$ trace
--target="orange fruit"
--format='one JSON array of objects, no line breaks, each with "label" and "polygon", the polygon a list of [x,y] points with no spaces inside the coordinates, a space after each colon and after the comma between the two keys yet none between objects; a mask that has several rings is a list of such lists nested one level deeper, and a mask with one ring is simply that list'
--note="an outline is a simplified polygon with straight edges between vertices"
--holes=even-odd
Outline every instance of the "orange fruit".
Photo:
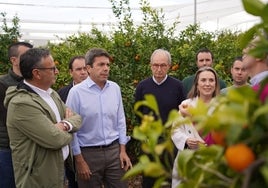
[{"label": "orange fruit", "polygon": [[135,59],[137,61],[141,60],[140,59],[140,55],[138,54],[136,54]]},{"label": "orange fruit", "polygon": [[255,156],[251,148],[246,145],[247,144],[240,143],[228,147],[225,152],[225,157],[229,166],[234,170],[240,172],[247,168],[251,163],[255,161]]},{"label": "orange fruit", "polygon": [[127,47],[131,46],[131,41],[127,41],[125,44],[126,48]]},{"label": "orange fruit", "polygon": [[175,71],[178,70],[179,66],[180,65],[176,64],[172,66],[171,69],[171,70]]},{"label": "orange fruit", "polygon": [[225,140],[225,132],[221,131],[212,131],[211,134],[212,138],[214,142],[214,143],[219,145],[224,146],[226,145]]}]

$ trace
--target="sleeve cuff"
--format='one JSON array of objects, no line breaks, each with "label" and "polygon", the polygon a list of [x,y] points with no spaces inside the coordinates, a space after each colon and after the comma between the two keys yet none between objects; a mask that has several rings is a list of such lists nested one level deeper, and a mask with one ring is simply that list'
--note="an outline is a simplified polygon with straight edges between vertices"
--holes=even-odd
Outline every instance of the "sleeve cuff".
[{"label": "sleeve cuff", "polygon": [[[72,131],[73,127],[71,123],[65,120],[64,120],[62,121],[61,121],[64,125],[65,126],[67,127],[67,131],[69,132]],[[66,126],[66,124],[67,124],[67,125]]]}]

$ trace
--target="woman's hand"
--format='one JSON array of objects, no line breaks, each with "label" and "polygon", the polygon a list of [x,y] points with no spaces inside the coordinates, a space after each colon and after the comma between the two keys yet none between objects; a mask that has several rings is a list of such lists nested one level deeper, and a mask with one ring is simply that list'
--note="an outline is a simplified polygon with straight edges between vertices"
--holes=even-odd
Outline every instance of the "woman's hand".
[{"label": "woman's hand", "polygon": [[190,150],[191,149],[198,149],[202,143],[204,146],[206,144],[204,140],[200,140],[195,138],[188,138],[186,141],[186,143]]},{"label": "woman's hand", "polygon": [[188,113],[188,109],[189,105],[186,103],[181,103],[179,106],[179,110],[181,114],[183,117],[190,116],[189,111]]}]

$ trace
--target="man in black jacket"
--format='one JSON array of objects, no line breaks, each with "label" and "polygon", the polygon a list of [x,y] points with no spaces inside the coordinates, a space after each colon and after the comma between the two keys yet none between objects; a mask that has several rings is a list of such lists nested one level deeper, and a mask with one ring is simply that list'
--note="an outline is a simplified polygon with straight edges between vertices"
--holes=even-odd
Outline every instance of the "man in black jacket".
[{"label": "man in black jacket", "polygon": [[17,42],[10,45],[8,49],[8,56],[10,61],[13,67],[9,69],[7,74],[0,77],[0,174],[1,176],[0,187],[7,188],[15,188],[15,182],[12,162],[11,151],[9,144],[9,139],[6,124],[7,110],[4,106],[3,103],[5,96],[6,91],[9,86],[15,86],[23,79],[19,68],[20,56],[29,49],[33,47],[31,44],[24,42]]}]

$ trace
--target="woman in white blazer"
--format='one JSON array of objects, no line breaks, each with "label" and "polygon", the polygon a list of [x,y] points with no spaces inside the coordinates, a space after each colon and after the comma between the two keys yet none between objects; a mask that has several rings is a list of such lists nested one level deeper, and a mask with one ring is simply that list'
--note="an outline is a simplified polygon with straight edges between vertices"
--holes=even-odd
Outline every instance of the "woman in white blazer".
[{"label": "woman in white blazer", "polygon": [[[184,117],[189,116],[188,107],[194,107],[197,105],[197,101],[200,100],[207,104],[217,95],[220,93],[220,90],[218,77],[214,69],[210,67],[202,67],[196,72],[194,80],[194,84],[191,89],[188,95],[188,99],[184,100],[179,106],[179,113]],[[178,162],[177,162],[180,151],[187,149],[197,149],[202,144],[207,145],[214,144],[210,134],[201,137],[199,133],[191,122],[188,124],[182,125],[174,128],[171,135],[172,140],[177,148],[178,152],[177,156],[174,162],[172,177],[172,188],[176,188],[180,183],[181,180],[178,174]]]}]

